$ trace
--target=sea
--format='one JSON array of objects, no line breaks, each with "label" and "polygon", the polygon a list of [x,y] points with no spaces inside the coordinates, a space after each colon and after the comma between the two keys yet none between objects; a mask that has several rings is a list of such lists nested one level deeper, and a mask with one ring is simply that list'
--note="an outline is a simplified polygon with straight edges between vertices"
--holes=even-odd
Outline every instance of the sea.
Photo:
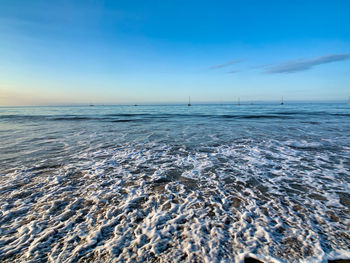
[{"label": "sea", "polygon": [[325,103],[286,104],[208,105],[154,105],[14,107],[0,107],[0,262],[243,262],[251,257],[266,262],[327,262],[332,259],[350,259],[350,105]]}]

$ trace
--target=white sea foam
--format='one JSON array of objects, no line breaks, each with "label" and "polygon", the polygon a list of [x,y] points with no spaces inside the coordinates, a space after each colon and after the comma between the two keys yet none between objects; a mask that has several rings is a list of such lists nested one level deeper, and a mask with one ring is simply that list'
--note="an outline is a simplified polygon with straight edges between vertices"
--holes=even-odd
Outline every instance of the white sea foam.
[{"label": "white sea foam", "polygon": [[328,161],[334,157],[331,153],[316,153],[311,150],[322,146],[317,143],[266,140],[257,142],[250,140],[241,141],[228,145],[198,147],[196,151],[151,141],[145,144],[129,144],[101,149],[88,149],[80,153],[76,160],[58,168],[22,168],[3,175],[1,179],[0,192],[2,202],[0,206],[0,259],[5,262],[36,262],[40,261],[63,262],[154,262],[158,261],[169,262],[242,262],[247,255],[269,262],[325,262],[330,258],[349,257],[349,185],[342,173],[349,175],[349,154],[345,153],[335,166]]}]

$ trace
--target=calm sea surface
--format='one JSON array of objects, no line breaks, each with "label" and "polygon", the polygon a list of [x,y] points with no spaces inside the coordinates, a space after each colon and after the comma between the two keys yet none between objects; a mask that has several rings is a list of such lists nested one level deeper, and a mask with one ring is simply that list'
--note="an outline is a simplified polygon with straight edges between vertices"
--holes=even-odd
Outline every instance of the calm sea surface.
[{"label": "calm sea surface", "polygon": [[350,104],[303,104],[265,105],[198,105],[136,106],[54,107],[0,107],[0,261],[12,262],[241,262],[246,255],[274,262],[325,262],[330,258],[350,258]]}]

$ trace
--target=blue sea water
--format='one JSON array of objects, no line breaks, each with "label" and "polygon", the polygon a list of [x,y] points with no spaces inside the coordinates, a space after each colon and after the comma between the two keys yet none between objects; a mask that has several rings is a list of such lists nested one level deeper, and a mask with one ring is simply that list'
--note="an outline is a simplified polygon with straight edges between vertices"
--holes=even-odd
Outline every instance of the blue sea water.
[{"label": "blue sea water", "polygon": [[41,261],[64,262],[242,262],[247,255],[271,262],[325,262],[330,258],[350,258],[350,237],[349,233],[350,201],[350,106],[345,104],[297,104],[216,105],[182,105],[38,107],[0,107],[0,262],[36,262]]}]

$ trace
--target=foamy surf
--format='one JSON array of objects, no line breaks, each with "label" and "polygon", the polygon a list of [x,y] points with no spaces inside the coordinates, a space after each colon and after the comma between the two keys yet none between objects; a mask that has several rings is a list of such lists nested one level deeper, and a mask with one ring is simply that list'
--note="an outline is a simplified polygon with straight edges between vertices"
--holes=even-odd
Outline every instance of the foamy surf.
[{"label": "foamy surf", "polygon": [[[280,134],[270,131],[270,126],[281,127],[279,123],[269,123],[267,127],[264,119],[257,123],[227,123],[220,120],[214,125],[201,119],[190,119],[196,129],[192,129],[182,120],[168,123],[160,122],[144,124],[120,123],[116,127],[111,124],[80,123],[67,127],[64,136],[54,136],[52,132],[62,126],[52,127],[36,138],[20,138],[11,142],[13,146],[21,140],[30,143],[23,153],[31,162],[26,159],[15,165],[8,160],[14,160],[8,148],[1,173],[0,196],[0,260],[6,262],[241,262],[250,257],[266,262],[326,262],[331,259],[350,258],[349,217],[349,188],[350,157],[348,136],[336,130],[330,133],[324,133],[329,127],[313,129],[305,135],[305,127],[294,121],[286,123],[291,131]],[[45,137],[45,146],[49,147],[46,154],[39,152],[34,146],[44,142],[39,137]],[[36,129],[28,124],[27,129]],[[344,125],[343,130],[350,129]]]}]

